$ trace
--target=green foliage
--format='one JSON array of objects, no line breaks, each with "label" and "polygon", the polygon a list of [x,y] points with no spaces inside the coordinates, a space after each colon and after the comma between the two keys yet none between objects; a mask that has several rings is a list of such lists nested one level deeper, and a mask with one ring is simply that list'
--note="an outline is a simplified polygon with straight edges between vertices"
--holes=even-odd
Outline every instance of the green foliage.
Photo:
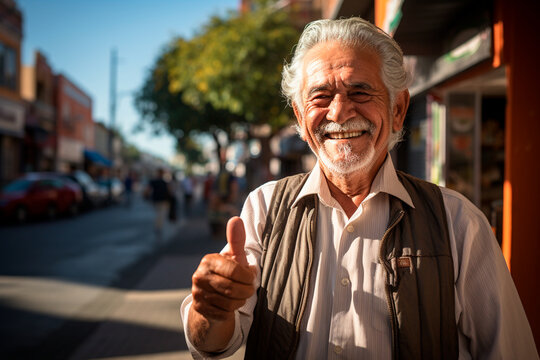
[{"label": "green foliage", "polygon": [[140,157],[140,153],[137,147],[131,144],[127,143],[126,142],[122,150],[123,157],[128,163],[133,162],[139,160]]},{"label": "green foliage", "polygon": [[200,34],[191,40],[189,50],[196,52],[188,65],[189,70],[185,71],[185,62],[180,61],[175,64],[174,75],[178,82],[178,90],[185,90],[184,99],[187,103],[197,106],[202,103],[209,103],[215,108],[225,110],[245,118],[247,122],[256,124],[269,123],[273,129],[278,129],[287,123],[291,115],[280,92],[281,74],[284,59],[288,57],[292,47],[299,37],[298,31],[289,23],[287,14],[262,8],[253,12],[237,16],[231,16],[227,19],[212,18]]},{"label": "green foliage", "polygon": [[289,122],[291,114],[280,93],[281,72],[284,59],[288,57],[292,47],[300,34],[289,22],[287,14],[260,8],[253,12],[240,15],[232,13],[223,18],[213,16],[199,33],[190,40],[179,38],[174,39],[159,57],[136,98],[136,106],[144,119],[154,125],[155,129],[164,129],[174,134],[179,138],[192,132],[209,132],[216,128],[229,132],[231,125],[235,122],[259,124],[269,123],[275,131]]},{"label": "green foliage", "polygon": [[265,4],[265,0],[257,1],[254,11],[244,14],[229,13],[226,17],[212,17],[192,39],[188,40],[180,37],[173,39],[159,56],[135,99],[135,104],[145,123],[150,123],[156,131],[168,131],[178,139],[178,149],[184,153],[188,163],[201,163],[200,149],[192,146],[192,140],[200,133],[210,133],[214,139],[219,160],[223,144],[220,144],[218,133],[222,131],[230,136],[234,124],[269,124],[274,132],[287,125],[292,117],[292,113],[281,94],[281,76],[284,60],[289,58],[293,46],[298,40],[299,32],[290,22],[286,13],[269,9]]},{"label": "green foliage", "polygon": [[166,130],[179,139],[193,132],[208,132],[218,123],[227,131],[233,121],[237,121],[238,117],[221,110],[214,109],[209,103],[196,107],[183,101],[183,92],[172,90],[174,86],[171,82],[168,65],[171,61],[172,54],[168,48],[158,59],[143,86],[136,95],[135,104],[143,120],[150,123],[156,131]]}]

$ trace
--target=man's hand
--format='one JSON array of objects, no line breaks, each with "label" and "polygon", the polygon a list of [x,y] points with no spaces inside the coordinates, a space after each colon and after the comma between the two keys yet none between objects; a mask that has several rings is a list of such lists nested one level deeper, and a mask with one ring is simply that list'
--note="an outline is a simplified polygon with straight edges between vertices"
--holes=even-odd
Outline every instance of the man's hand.
[{"label": "man's hand", "polygon": [[192,277],[192,292],[193,300],[189,314],[189,327],[192,343],[202,351],[213,352],[223,349],[229,341],[234,331],[234,311],[243,305],[248,298],[252,296],[255,291],[254,284],[255,274],[253,269],[249,267],[244,249],[246,235],[242,220],[238,217],[232,217],[227,224],[227,240],[229,248],[224,254],[209,254],[204,257]]}]

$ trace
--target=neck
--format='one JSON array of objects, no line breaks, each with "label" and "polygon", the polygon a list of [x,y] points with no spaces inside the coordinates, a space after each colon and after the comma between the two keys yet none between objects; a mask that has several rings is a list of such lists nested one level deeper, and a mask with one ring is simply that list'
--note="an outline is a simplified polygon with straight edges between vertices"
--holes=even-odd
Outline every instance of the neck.
[{"label": "neck", "polygon": [[323,173],[326,178],[329,189],[332,195],[338,202],[346,213],[349,218],[351,217],[362,202],[366,198],[370,191],[372,183],[386,157],[383,157],[381,161],[376,162],[373,166],[368,169],[360,170],[351,174],[339,174],[333,173],[327,170],[322,163],[320,165]]}]

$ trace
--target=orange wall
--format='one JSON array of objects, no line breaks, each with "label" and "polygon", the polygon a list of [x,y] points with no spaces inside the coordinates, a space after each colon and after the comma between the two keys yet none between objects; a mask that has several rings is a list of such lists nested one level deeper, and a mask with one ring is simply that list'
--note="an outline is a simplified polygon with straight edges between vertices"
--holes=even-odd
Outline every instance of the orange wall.
[{"label": "orange wall", "polygon": [[386,8],[388,1],[386,0],[375,0],[375,25],[381,28],[382,28],[383,24],[386,14]]},{"label": "orange wall", "polygon": [[503,30],[503,60],[507,67],[507,98],[508,102],[506,122],[506,156],[504,206],[503,249],[515,283],[522,301],[535,337],[536,345],[540,344],[540,312],[537,279],[540,274],[540,230],[538,210],[540,203],[540,160],[538,154],[538,137],[540,133],[540,94],[539,90],[540,70],[537,59],[540,55],[540,43],[537,38],[540,1],[522,1],[500,0],[497,4],[496,17],[502,20]]}]

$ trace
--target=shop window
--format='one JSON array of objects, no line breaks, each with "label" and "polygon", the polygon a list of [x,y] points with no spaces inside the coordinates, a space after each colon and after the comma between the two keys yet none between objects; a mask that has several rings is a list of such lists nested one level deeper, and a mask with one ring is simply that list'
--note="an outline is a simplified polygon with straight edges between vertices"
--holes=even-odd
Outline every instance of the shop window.
[{"label": "shop window", "polygon": [[447,186],[460,192],[476,204],[482,211],[488,219],[500,244],[502,237],[502,218],[505,150],[504,146],[505,132],[505,116],[506,100],[504,96],[487,95],[479,93],[470,93],[468,94],[450,94],[448,100],[447,145]]},{"label": "shop window", "polygon": [[447,146],[448,155],[447,162],[447,186],[461,193],[475,203],[475,173],[474,169],[475,161],[475,101],[475,94],[450,94],[449,99],[447,130],[448,135]]},{"label": "shop window", "polygon": [[15,49],[4,44],[0,44],[0,86],[8,88],[13,90],[17,90],[17,57]]}]

